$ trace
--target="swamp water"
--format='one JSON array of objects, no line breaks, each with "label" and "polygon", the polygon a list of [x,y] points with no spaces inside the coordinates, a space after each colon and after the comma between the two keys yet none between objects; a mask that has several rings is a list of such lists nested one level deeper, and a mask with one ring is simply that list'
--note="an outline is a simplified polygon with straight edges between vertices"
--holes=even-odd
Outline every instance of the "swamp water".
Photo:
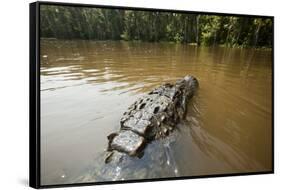
[{"label": "swamp water", "polygon": [[[141,157],[139,166],[129,168],[127,172],[135,173],[132,178],[156,178],[179,176],[189,176],[264,171],[271,171],[272,161],[272,59],[270,50],[243,49],[216,47],[198,47],[179,44],[161,43],[127,42],[119,42],[105,41],[101,42],[77,40],[67,41],[41,39],[41,172],[42,184],[55,184],[99,181],[93,170],[98,169],[97,163],[107,146],[107,135],[119,129],[119,120],[127,107],[139,97],[166,82],[172,83],[188,74],[195,76],[199,82],[199,88],[197,93],[189,104],[186,119],[171,136],[173,140],[166,146],[164,138],[162,148],[152,143],[146,155],[152,150],[158,155],[165,155],[166,160],[158,161],[165,166],[170,166],[162,171],[160,166],[151,162],[149,171],[143,171],[141,166],[144,162],[149,161],[148,156]],[[124,178],[115,178],[111,180],[123,180]]]}]

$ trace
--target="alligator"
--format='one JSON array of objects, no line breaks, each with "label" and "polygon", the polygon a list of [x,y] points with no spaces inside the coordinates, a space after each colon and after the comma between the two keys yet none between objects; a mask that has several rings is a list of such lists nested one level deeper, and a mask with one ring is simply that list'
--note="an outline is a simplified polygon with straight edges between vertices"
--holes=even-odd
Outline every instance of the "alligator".
[{"label": "alligator", "polygon": [[186,115],[188,103],[193,96],[198,86],[198,82],[195,77],[188,75],[181,79],[175,82],[175,84],[166,83],[148,93],[133,103],[123,115],[120,121],[120,130],[107,136],[108,142],[107,152],[105,158],[105,163],[117,162],[122,162],[125,156],[142,158],[146,145],[155,140],[165,138],[174,130],[176,126]]}]

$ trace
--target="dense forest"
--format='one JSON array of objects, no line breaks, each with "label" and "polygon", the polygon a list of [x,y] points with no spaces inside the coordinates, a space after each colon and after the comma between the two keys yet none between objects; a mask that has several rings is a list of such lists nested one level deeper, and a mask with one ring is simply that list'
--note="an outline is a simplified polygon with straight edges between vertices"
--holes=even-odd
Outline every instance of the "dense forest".
[{"label": "dense forest", "polygon": [[254,17],[222,16],[182,13],[161,12],[139,11],[110,9],[69,7],[65,6],[42,5],[40,8],[40,27],[41,37],[49,38],[68,39],[112,40],[134,40],[154,42],[166,41],[170,42],[187,43],[201,45],[223,45],[231,47],[271,47],[273,35],[272,19],[263,17]]}]

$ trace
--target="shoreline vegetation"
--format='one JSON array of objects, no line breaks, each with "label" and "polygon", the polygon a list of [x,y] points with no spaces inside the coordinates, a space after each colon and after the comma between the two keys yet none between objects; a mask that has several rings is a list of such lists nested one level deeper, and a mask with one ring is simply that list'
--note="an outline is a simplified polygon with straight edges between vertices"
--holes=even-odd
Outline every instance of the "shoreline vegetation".
[{"label": "shoreline vegetation", "polygon": [[74,39],[104,41],[110,40],[117,41],[154,42],[164,42],[179,43],[200,46],[218,46],[244,48],[271,49],[273,34],[272,19],[264,17],[226,16],[220,16],[197,14],[183,13],[140,11],[95,8],[75,7],[48,5],[41,5],[40,10],[40,28],[41,38],[49,38],[70,40]]}]

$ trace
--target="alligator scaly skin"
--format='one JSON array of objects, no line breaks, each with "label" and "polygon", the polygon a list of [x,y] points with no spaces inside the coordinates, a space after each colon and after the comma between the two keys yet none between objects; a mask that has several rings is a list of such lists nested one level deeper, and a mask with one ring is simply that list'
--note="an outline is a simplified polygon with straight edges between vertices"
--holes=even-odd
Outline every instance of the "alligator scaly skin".
[{"label": "alligator scaly skin", "polygon": [[151,141],[165,137],[171,133],[179,121],[185,117],[187,110],[187,104],[194,94],[198,86],[198,82],[196,78],[189,75],[179,80],[174,84],[165,84],[155,89],[142,97],[132,104],[123,115],[120,121],[120,131],[108,135],[108,147],[107,149],[108,153],[105,159],[106,164],[113,161],[121,161],[124,155],[135,156],[141,156],[146,145]]}]

